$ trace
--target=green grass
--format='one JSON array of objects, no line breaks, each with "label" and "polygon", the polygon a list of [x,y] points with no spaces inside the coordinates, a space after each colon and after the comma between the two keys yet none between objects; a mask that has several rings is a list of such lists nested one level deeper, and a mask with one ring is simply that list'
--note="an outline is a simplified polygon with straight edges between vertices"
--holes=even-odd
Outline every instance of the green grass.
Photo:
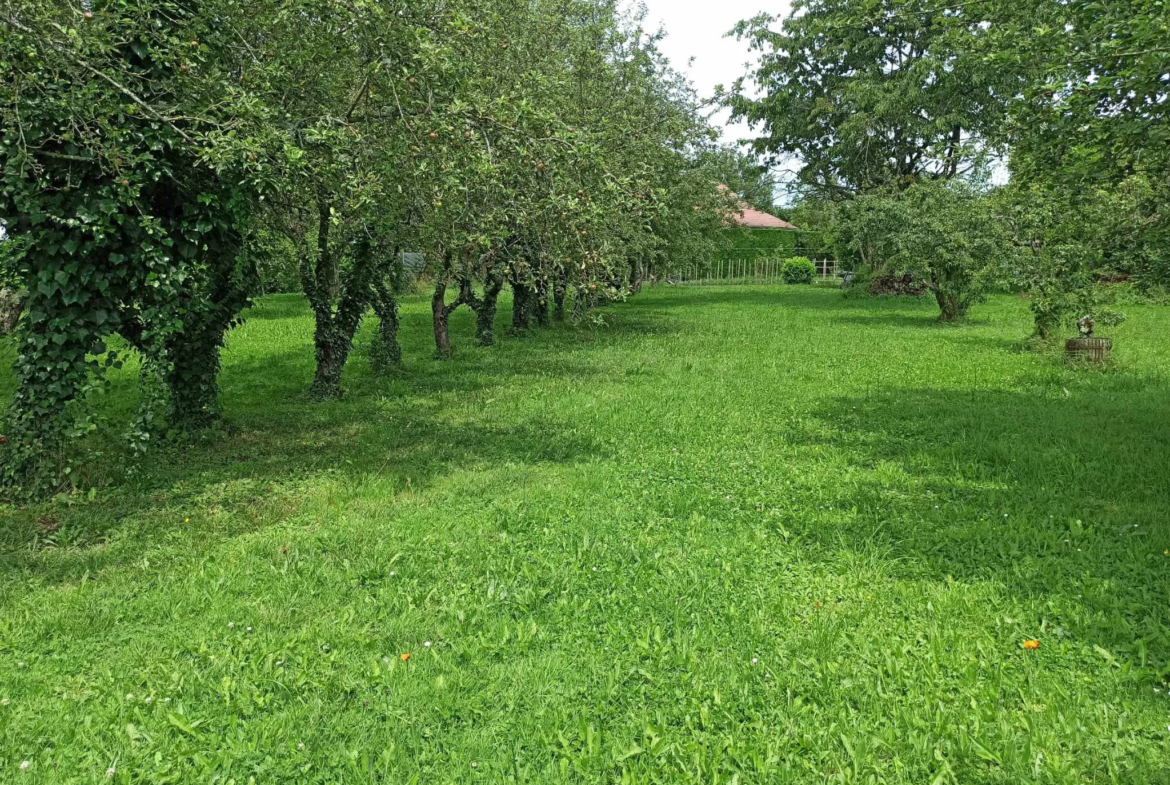
[{"label": "green grass", "polygon": [[[199,444],[163,449],[133,476],[123,475],[116,433],[78,476],[97,491],[0,518],[0,782],[59,783],[962,783],[1170,783],[1170,309],[1131,307],[1110,371],[1069,369],[1059,357],[1020,350],[1030,324],[1025,302],[1005,296],[977,309],[966,327],[936,327],[929,302],[847,301],[825,288],[659,288],[609,310],[608,327],[505,336],[493,350],[472,348],[468,313],[455,318],[456,358],[430,361],[425,302],[413,299],[404,310],[408,373],[388,382],[367,375],[364,333],[347,372],[345,401],[315,405],[302,398],[311,376],[311,318],[297,297],[268,299],[231,338],[222,379],[228,427]],[[129,371],[101,404],[114,422],[134,405]]]}]

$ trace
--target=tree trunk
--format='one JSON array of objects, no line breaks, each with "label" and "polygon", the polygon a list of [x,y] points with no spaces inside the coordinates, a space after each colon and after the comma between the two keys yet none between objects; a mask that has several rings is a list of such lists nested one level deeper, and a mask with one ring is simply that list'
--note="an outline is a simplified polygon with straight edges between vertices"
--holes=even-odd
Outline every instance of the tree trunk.
[{"label": "tree trunk", "polygon": [[1034,294],[1032,304],[1035,327],[1038,340],[1042,342],[1047,342],[1051,339],[1052,335],[1060,326],[1060,318],[1050,310],[1037,308],[1036,296]]},{"label": "tree trunk", "polygon": [[548,282],[544,279],[540,279],[535,285],[532,298],[532,305],[535,317],[537,327],[547,327],[551,324],[549,313],[548,290]]},{"label": "tree trunk", "polygon": [[165,347],[169,367],[162,373],[169,392],[167,423],[171,429],[187,432],[202,430],[212,425],[219,415],[218,386],[221,352],[228,332],[251,302],[251,294],[259,283],[259,270],[253,263],[242,267],[224,270],[214,279],[208,310],[190,309],[185,316],[183,330],[168,337]]},{"label": "tree trunk", "polygon": [[[23,334],[18,332],[14,365],[15,389],[6,421],[7,445],[0,454],[0,480],[6,488],[20,495],[33,495],[57,490],[66,478],[61,472],[67,431],[74,421],[71,404],[85,395],[92,370],[88,357],[102,352],[105,332],[89,320],[82,322],[81,329],[74,323],[64,319],[26,320]],[[56,290],[50,295],[30,289],[29,302],[30,312],[42,307],[49,313],[67,312],[59,303],[60,293]],[[103,293],[94,289],[88,305],[97,308],[97,302],[113,311],[115,306],[103,300]],[[37,348],[45,345],[53,347],[48,355]]]},{"label": "tree trunk", "polygon": [[635,259],[631,261],[630,278],[629,283],[632,293],[636,294],[641,292],[643,284],[643,268],[641,263]]},{"label": "tree trunk", "polygon": [[957,295],[945,293],[941,291],[936,291],[935,296],[940,309],[939,321],[945,323],[951,323],[959,321],[964,315],[960,299]]},{"label": "tree trunk", "polygon": [[345,364],[352,349],[355,334],[369,305],[371,281],[369,277],[373,268],[373,249],[369,241],[361,241],[355,251],[354,265],[342,286],[335,259],[326,245],[322,255],[328,263],[323,271],[320,259],[316,273],[317,280],[311,298],[316,324],[314,335],[316,362],[315,376],[307,396],[314,400],[326,400],[340,398],[342,394],[340,383]]},{"label": "tree trunk", "polygon": [[477,304],[476,339],[480,346],[492,346],[494,342],[494,324],[497,311],[498,298],[503,286],[503,278],[489,278],[483,297]]},{"label": "tree trunk", "polygon": [[397,299],[385,289],[379,289],[374,300],[374,309],[379,321],[371,352],[370,362],[374,373],[381,374],[400,369],[402,365],[402,351],[398,339],[398,334],[400,323]]},{"label": "tree trunk", "polygon": [[432,310],[434,337],[436,346],[435,359],[443,359],[449,357],[452,352],[449,335],[449,318],[450,312],[447,307],[445,301],[446,290],[447,286],[445,282],[441,282],[436,285],[432,300]]},{"label": "tree trunk", "polygon": [[167,342],[167,357],[170,365],[162,373],[170,394],[166,421],[172,429],[182,432],[196,432],[210,427],[218,415],[218,374],[220,367],[220,350],[225,330],[218,325],[213,325],[203,331],[179,334]]},{"label": "tree trunk", "polygon": [[0,335],[9,335],[14,332],[23,311],[24,301],[23,293],[15,289],[3,288],[0,292]]},{"label": "tree trunk", "polygon": [[518,332],[526,330],[530,327],[531,322],[530,318],[531,312],[530,300],[532,296],[531,286],[513,281],[512,285],[513,293],[513,330]]},{"label": "tree trunk", "polygon": [[317,327],[314,334],[316,366],[314,378],[307,395],[314,400],[325,400],[341,398],[342,393],[340,384],[343,370],[352,346],[352,334],[346,336],[336,323],[332,314],[318,314]]}]

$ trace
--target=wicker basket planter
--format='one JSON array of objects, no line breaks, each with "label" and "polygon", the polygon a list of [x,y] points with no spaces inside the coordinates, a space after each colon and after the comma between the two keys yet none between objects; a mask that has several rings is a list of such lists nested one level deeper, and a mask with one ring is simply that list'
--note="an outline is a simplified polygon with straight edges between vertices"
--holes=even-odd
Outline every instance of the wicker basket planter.
[{"label": "wicker basket planter", "polygon": [[1069,359],[1103,363],[1109,360],[1113,342],[1109,339],[1092,337],[1068,339],[1066,346],[1066,353]]}]

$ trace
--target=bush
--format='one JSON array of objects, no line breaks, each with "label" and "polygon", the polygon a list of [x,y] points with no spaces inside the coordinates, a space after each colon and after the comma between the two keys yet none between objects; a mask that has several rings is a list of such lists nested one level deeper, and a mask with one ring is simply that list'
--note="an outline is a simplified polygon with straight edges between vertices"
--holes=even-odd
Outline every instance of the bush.
[{"label": "bush", "polygon": [[784,282],[788,284],[812,284],[816,274],[816,268],[812,261],[803,257],[796,257],[785,260],[781,273]]}]

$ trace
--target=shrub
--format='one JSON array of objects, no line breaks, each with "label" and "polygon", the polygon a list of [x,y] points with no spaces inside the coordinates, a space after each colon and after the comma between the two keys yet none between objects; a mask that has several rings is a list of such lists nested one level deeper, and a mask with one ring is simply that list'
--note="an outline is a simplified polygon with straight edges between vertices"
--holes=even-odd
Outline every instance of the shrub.
[{"label": "shrub", "polygon": [[859,299],[872,297],[871,286],[874,275],[872,269],[864,265],[856,265],[853,270],[844,272],[841,283],[841,288],[846,299]]},{"label": "shrub", "polygon": [[1004,275],[1007,260],[1016,252],[1009,231],[1010,225],[1000,213],[995,203],[970,184],[956,180],[948,182],[921,181],[898,193],[874,193],[858,197],[843,207],[839,237],[858,260],[883,276],[896,269],[912,272],[934,296],[940,308],[940,322],[954,322],[964,318],[972,304],[980,302]]},{"label": "shrub", "polygon": [[785,260],[781,273],[784,282],[788,284],[812,284],[816,274],[816,268],[812,261],[803,257],[796,257]]}]

